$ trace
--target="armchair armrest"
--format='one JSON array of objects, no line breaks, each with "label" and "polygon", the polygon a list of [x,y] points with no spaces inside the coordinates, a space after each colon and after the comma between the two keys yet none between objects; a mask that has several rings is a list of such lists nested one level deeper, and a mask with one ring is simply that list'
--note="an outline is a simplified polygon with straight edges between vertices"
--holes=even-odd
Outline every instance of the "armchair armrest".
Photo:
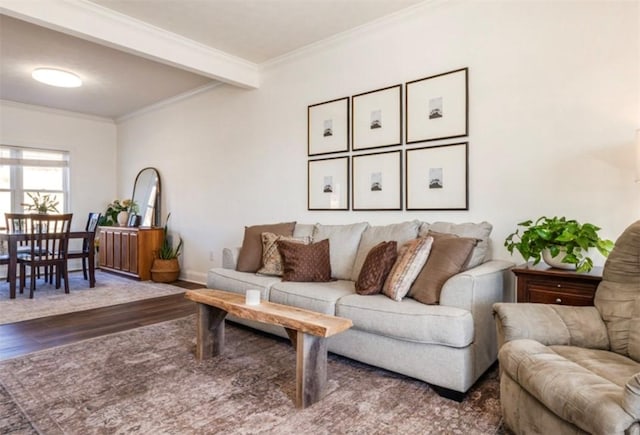
[{"label": "armchair armrest", "polygon": [[235,270],[237,265],[238,258],[240,251],[241,247],[235,247],[233,248],[223,248],[222,259],[222,267],[225,269],[231,269]]},{"label": "armchair armrest", "polygon": [[493,307],[500,347],[505,343],[513,340],[525,338],[534,340],[546,345],[569,345],[597,349],[609,349],[609,342],[607,330],[598,310],[594,307],[566,306],[546,304],[526,303],[496,303]]},{"label": "armchair armrest", "polygon": [[625,387],[623,400],[622,405],[626,412],[638,420],[640,420],[640,373],[637,373],[629,379]]}]

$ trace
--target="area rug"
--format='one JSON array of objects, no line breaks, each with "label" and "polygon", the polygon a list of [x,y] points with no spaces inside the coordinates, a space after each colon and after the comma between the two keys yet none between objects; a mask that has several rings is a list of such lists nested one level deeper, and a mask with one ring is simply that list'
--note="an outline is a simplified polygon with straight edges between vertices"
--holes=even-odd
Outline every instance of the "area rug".
[{"label": "area rug", "polygon": [[139,300],[184,292],[184,289],[168,284],[156,283],[149,281],[141,282],[96,270],[96,284],[95,288],[89,288],[88,281],[84,280],[81,272],[70,273],[70,294],[65,294],[63,288],[55,289],[55,285],[47,284],[42,280],[37,280],[37,289],[33,299],[29,299],[29,292],[27,288],[22,295],[18,291],[15,299],[9,299],[9,284],[4,280],[0,282],[0,324],[10,323],[42,317],[119,304]]},{"label": "area rug", "polygon": [[196,361],[194,355],[195,316],[191,316],[38,352],[0,363],[0,417],[0,433],[83,434],[137,433],[142,434],[426,434],[493,434],[501,431],[497,369],[493,369],[471,390],[465,400],[459,403],[440,397],[425,383],[334,355],[329,354],[327,395],[320,401],[304,410],[296,409],[293,402],[295,391],[295,353],[287,341],[246,328],[227,323],[225,348],[222,355],[203,362]]}]

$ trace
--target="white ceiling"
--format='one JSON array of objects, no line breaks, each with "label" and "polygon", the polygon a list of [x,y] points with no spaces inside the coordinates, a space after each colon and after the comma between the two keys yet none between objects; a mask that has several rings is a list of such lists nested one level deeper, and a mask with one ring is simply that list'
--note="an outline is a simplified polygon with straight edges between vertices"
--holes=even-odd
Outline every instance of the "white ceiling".
[{"label": "white ceiling", "polygon": [[[252,75],[258,74],[260,65],[303,47],[355,28],[424,1],[420,0],[92,0],[37,0],[30,2],[19,0],[0,0],[0,99],[73,111],[116,119],[177,95],[186,94],[222,81],[251,88],[257,82]],[[56,88],[34,82],[30,76],[31,70],[39,66],[51,66],[74,71],[84,79],[85,84],[80,88],[68,89]],[[143,40],[149,35],[159,41],[150,48]],[[142,29],[145,33],[131,33]]]}]

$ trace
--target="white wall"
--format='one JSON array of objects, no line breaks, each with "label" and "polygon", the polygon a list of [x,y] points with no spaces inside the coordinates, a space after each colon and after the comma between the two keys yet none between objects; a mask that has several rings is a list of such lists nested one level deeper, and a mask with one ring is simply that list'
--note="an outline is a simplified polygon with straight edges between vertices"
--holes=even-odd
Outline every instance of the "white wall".
[{"label": "white wall", "polygon": [[69,211],[74,213],[72,229],[84,229],[88,213],[97,211],[102,212],[106,209],[107,204],[115,198],[117,177],[116,158],[116,149],[117,133],[115,123],[110,120],[67,112],[20,104],[0,100],[0,144],[46,149],[65,150],[70,152],[70,165],[71,177]]},{"label": "white wall", "polygon": [[[412,219],[461,222],[486,220],[493,223],[494,257],[509,258],[501,243],[519,221],[544,215],[563,215],[602,226],[602,236],[613,238],[640,216],[640,185],[633,184],[633,136],[638,124],[640,75],[638,2],[441,2],[353,33],[266,66],[259,90],[241,90],[225,86],[158,110],[123,121],[118,126],[120,197],[129,194],[136,172],[144,166],[157,166],[162,176],[164,212],[172,211],[171,229],[184,237],[183,277],[202,281],[209,266],[220,264],[221,247],[240,245],[244,225],[290,220],[302,222],[343,223],[362,221],[380,224]],[[412,212],[307,212],[306,207],[306,110],[308,105],[461,68],[469,66],[470,88],[470,178],[470,211]]]}]

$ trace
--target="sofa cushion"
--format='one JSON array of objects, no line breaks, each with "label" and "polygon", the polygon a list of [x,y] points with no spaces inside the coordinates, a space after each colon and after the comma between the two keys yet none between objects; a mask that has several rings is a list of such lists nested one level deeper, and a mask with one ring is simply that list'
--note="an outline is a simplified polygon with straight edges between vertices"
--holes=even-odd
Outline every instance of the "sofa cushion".
[{"label": "sofa cushion", "polygon": [[336,305],[336,316],[351,318],[356,329],[391,338],[421,343],[434,344],[462,348],[468,346],[473,342],[474,332],[473,318],[469,311],[454,307],[436,306],[426,305],[409,298],[396,302],[383,295],[366,296],[354,294],[340,298]]},{"label": "sofa cushion", "polygon": [[595,374],[602,377],[615,384],[622,387],[626,384],[630,377],[637,373],[640,373],[640,364],[627,357],[605,350],[563,345],[548,346],[556,353],[569,360],[574,362]]},{"label": "sofa cushion", "polygon": [[388,242],[382,242],[372,248],[367,256],[355,285],[355,289],[358,294],[367,295],[380,293],[388,275],[396,261],[398,254],[396,241],[390,241]]},{"label": "sofa cushion", "polygon": [[207,288],[222,290],[236,293],[244,295],[248,289],[259,289],[261,292],[261,300],[268,300],[271,286],[275,283],[280,282],[280,277],[275,277],[258,275],[244,272],[239,272],[232,269],[217,268],[213,268],[208,271],[207,278]]},{"label": "sofa cushion", "polygon": [[261,267],[262,257],[262,243],[261,234],[264,232],[269,232],[285,236],[292,236],[295,224],[295,222],[261,225],[245,227],[244,237],[241,249],[238,257],[238,261],[236,266],[236,270],[242,272],[250,272],[255,273]]},{"label": "sofa cushion", "polygon": [[354,293],[354,283],[351,281],[339,280],[325,283],[307,283],[281,282],[274,284],[270,292],[270,301],[273,302],[306,309],[326,314],[335,315],[335,309],[336,301],[344,296],[349,295]]},{"label": "sofa cushion", "polygon": [[309,245],[301,244],[296,242],[282,241],[277,242],[278,249],[282,257],[283,270],[282,281],[311,282],[325,282],[331,280],[331,267],[329,257],[329,240],[324,240]]},{"label": "sofa cushion", "polygon": [[490,249],[490,235],[492,230],[492,226],[489,222],[473,223],[467,223],[457,224],[446,222],[436,222],[432,223],[422,223],[419,232],[419,237],[425,237],[429,231],[441,233],[449,233],[464,237],[480,239],[478,243],[475,247],[467,264],[465,270],[472,268],[482,263],[488,258]]},{"label": "sofa cushion", "polygon": [[412,240],[404,244],[399,251],[397,259],[391,270],[383,287],[383,294],[396,301],[400,301],[405,297],[409,290],[411,285],[427,261],[433,241],[433,237],[425,237]]},{"label": "sofa cushion", "polygon": [[420,222],[416,220],[382,226],[372,226],[365,229],[362,235],[354,263],[351,280],[356,281],[358,278],[366,258],[372,248],[381,242],[388,241],[396,241],[399,247],[408,241],[417,238]]},{"label": "sofa cushion", "polygon": [[584,367],[583,363],[601,367],[600,373],[604,373],[606,365],[613,370],[624,370],[625,358],[613,352],[591,349],[590,355],[582,354],[586,361],[579,363],[566,357],[571,353],[571,349],[564,349],[564,355],[554,352],[554,348],[546,346],[536,341],[527,339],[520,339],[506,343],[499,352],[500,367],[518,384],[555,414],[586,432],[599,434],[622,433],[634,423],[635,419],[622,408],[620,400],[623,396],[624,387]]},{"label": "sofa cushion", "polygon": [[330,259],[331,263],[332,277],[339,279],[350,280],[352,276],[352,271],[362,233],[368,227],[368,223],[364,222],[347,225],[328,225],[316,224],[313,235],[313,242],[317,242],[328,238],[330,242]]},{"label": "sofa cushion", "polygon": [[408,294],[411,297],[422,303],[429,304],[438,304],[442,287],[447,280],[454,275],[462,271],[468,260],[473,249],[477,243],[477,239],[471,238],[463,238],[452,234],[436,233],[429,231],[428,235],[434,239],[429,258],[413,283]]},{"label": "sofa cushion", "polygon": [[282,259],[276,243],[281,240],[295,243],[306,244],[310,244],[310,237],[287,237],[268,232],[266,232],[261,234],[262,242],[262,266],[256,273],[267,275],[282,276],[283,272]]},{"label": "sofa cushion", "polygon": [[293,234],[294,237],[309,237],[310,240],[313,241],[312,236],[313,238],[313,233],[315,228],[315,224],[304,224],[296,223]]}]

